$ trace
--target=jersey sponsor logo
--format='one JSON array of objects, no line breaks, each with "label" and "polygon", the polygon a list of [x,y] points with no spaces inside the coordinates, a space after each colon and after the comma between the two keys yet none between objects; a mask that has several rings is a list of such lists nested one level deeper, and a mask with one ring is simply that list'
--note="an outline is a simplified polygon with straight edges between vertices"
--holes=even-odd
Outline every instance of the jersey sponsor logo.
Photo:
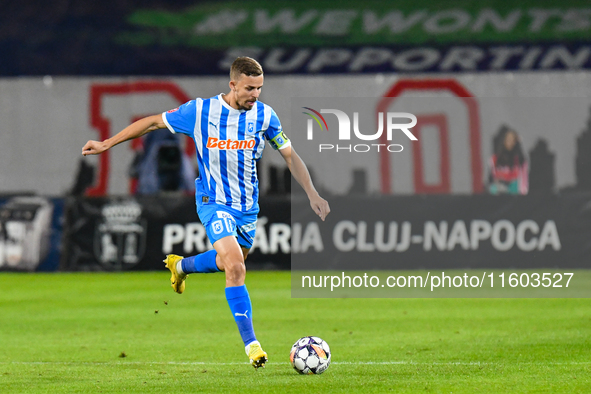
[{"label": "jersey sponsor logo", "polygon": [[166,112],[168,113],[172,113],[179,110],[179,107],[172,109]]},{"label": "jersey sponsor logo", "polygon": [[226,140],[221,140],[217,138],[213,137],[209,137],[207,143],[206,148],[209,149],[234,150],[254,149],[256,142],[254,139],[244,140],[234,140],[230,139]]}]

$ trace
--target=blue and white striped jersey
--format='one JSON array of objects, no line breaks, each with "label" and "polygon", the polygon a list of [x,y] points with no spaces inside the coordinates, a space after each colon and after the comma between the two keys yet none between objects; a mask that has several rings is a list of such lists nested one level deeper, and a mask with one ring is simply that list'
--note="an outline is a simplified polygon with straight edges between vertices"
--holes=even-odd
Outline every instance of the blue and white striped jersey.
[{"label": "blue and white striped jersey", "polygon": [[200,175],[196,181],[196,194],[199,202],[205,197],[209,197],[209,201],[228,206],[243,212],[251,210],[258,203],[258,180],[256,170],[256,162],[261,158],[266,139],[274,149],[281,149],[290,146],[290,142],[283,132],[279,118],[271,107],[258,100],[251,110],[236,110],[226,103],[221,94],[207,99],[198,98],[162,114],[164,122],[171,132],[189,135],[195,142]]}]

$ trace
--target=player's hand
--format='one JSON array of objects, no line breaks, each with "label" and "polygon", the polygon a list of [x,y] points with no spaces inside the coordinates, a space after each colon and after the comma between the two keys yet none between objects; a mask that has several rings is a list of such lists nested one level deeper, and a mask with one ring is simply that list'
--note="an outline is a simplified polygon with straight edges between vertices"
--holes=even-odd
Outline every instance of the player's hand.
[{"label": "player's hand", "polygon": [[326,217],[330,212],[330,208],[328,202],[318,195],[311,197],[310,198],[310,204],[315,213],[320,217],[322,221],[324,221]]},{"label": "player's hand", "polygon": [[90,140],[86,143],[82,149],[82,154],[83,156],[100,154],[108,149],[105,144],[106,143],[102,142]]}]

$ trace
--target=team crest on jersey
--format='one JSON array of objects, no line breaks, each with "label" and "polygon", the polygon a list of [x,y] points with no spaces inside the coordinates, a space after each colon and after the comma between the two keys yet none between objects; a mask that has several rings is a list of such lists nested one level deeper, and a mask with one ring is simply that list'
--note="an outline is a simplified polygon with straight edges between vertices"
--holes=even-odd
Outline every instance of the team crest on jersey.
[{"label": "team crest on jersey", "polygon": [[220,234],[223,230],[223,225],[221,220],[217,220],[212,223],[213,230],[215,234]]},{"label": "team crest on jersey", "polygon": [[252,133],[251,134],[255,132],[254,123],[255,122],[252,121],[248,122],[248,126],[247,129],[248,133]]}]

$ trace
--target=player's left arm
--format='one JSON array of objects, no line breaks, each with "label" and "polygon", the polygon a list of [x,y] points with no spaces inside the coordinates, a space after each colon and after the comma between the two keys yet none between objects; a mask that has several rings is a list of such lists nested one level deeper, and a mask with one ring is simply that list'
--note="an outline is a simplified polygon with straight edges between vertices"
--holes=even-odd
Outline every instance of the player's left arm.
[{"label": "player's left arm", "polygon": [[308,170],[305,164],[293,148],[290,141],[282,130],[282,126],[276,113],[272,110],[269,122],[269,126],[265,132],[265,137],[273,149],[278,150],[284,159],[293,176],[302,187],[308,196],[313,211],[324,221],[330,210],[328,202],[321,197],[315,188],[312,181]]},{"label": "player's left arm", "polygon": [[295,151],[291,145],[278,149],[284,159],[293,176],[302,187],[306,193],[310,201],[310,204],[315,213],[324,221],[326,217],[330,212],[330,208],[328,202],[320,196],[314,186],[307,168],[304,162]]}]

